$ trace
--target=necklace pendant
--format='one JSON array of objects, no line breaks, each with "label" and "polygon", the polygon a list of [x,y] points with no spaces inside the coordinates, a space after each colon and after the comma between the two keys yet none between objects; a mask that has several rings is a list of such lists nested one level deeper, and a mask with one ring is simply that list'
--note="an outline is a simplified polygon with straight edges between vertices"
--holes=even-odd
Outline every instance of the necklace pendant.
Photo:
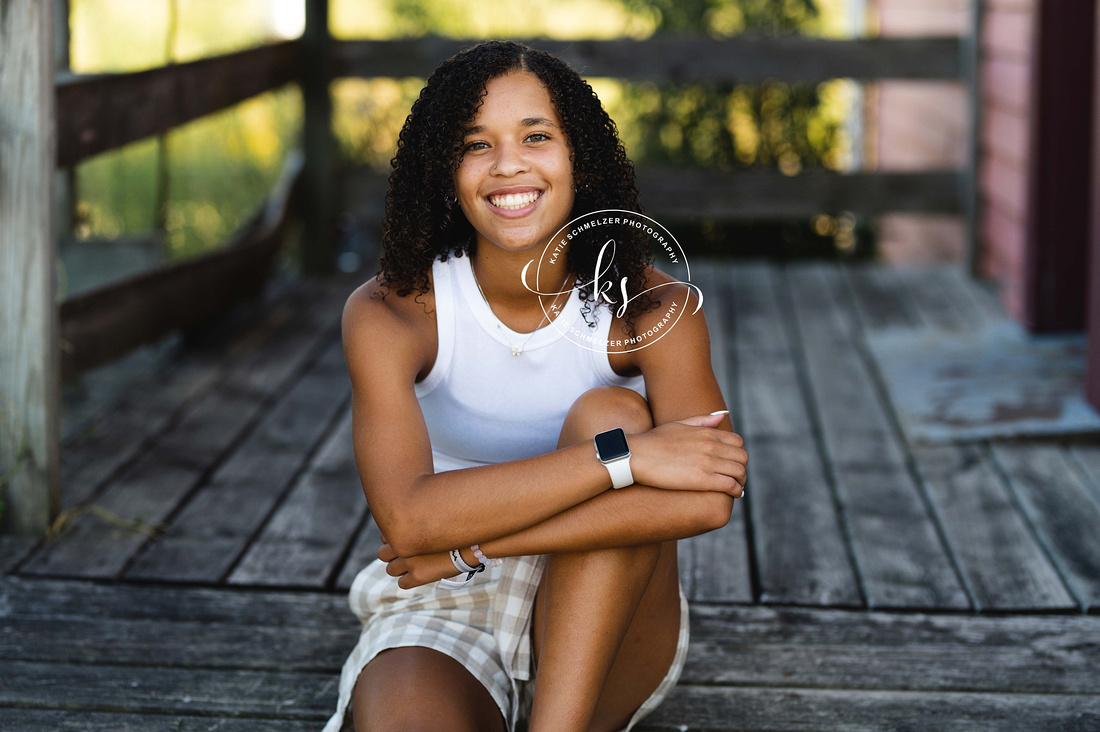
[{"label": "necklace pendant", "polygon": [[518,347],[514,346],[510,346],[512,355],[516,357],[520,356],[523,350],[522,346]]}]

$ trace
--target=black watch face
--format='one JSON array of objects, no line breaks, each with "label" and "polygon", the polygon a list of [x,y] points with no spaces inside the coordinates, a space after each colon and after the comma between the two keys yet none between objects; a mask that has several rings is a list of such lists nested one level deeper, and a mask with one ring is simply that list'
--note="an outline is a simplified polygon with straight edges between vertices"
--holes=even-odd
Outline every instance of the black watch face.
[{"label": "black watch face", "polygon": [[622,428],[615,429],[595,435],[595,443],[601,460],[607,461],[623,457],[629,454],[629,450],[625,434]]}]

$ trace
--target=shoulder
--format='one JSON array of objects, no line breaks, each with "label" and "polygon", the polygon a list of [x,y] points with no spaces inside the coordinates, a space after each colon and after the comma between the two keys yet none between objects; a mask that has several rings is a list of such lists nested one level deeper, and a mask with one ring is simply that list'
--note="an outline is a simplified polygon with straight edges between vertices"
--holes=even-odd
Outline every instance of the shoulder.
[{"label": "shoulder", "polygon": [[646,289],[653,300],[658,301],[656,306],[639,315],[635,321],[635,333],[644,340],[634,352],[636,364],[644,373],[662,364],[679,362],[704,356],[709,360],[709,334],[697,286],[687,284],[660,270],[650,266],[646,270]]},{"label": "shoulder", "polygon": [[346,359],[354,380],[355,363],[385,358],[389,363],[419,367],[434,343],[435,323],[434,293],[431,287],[424,295],[416,291],[400,297],[396,291],[381,284],[376,276],[358,287],[348,298],[343,308],[341,329]]}]

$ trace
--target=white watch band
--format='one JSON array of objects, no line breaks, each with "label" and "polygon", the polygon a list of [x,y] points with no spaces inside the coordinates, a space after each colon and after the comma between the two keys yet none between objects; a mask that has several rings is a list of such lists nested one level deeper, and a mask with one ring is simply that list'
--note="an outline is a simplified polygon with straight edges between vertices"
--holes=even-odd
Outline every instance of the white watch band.
[{"label": "white watch band", "polygon": [[612,461],[602,462],[610,474],[613,484],[613,488],[618,489],[635,483],[629,463],[630,455]]}]

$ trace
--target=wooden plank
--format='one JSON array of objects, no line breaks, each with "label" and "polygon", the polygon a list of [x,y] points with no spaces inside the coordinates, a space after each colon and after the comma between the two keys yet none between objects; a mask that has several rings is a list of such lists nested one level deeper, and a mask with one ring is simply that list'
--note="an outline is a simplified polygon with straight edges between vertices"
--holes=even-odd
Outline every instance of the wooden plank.
[{"label": "wooden plank", "polygon": [[[317,351],[330,341],[339,325],[338,306],[347,294],[332,292],[289,324],[279,338],[269,341],[237,365],[217,388],[205,394],[118,479],[94,497],[95,505],[117,515],[153,523],[167,521],[180,504],[235,447],[279,393],[286,391],[292,378],[316,357]],[[146,541],[146,534],[113,529],[97,516],[81,513],[72,517],[70,533],[39,550],[20,571],[32,574],[93,577],[116,577]]]},{"label": "wooden plank", "polygon": [[[174,355],[169,368],[150,372],[127,385],[125,394],[92,419],[64,445],[62,456],[62,507],[68,509],[83,503],[113,475],[147,449],[181,414],[186,407],[214,387],[238,363],[271,337],[300,310],[306,309],[311,301],[323,296],[323,288],[311,282],[305,284],[272,304],[249,309],[254,314],[240,318],[223,317],[206,325],[205,344],[183,345]],[[193,331],[187,341],[198,341]]]},{"label": "wooden plank", "polygon": [[863,601],[845,541],[837,510],[803,398],[802,386],[777,294],[777,279],[772,266],[755,263],[739,265],[731,273],[731,290],[736,317],[735,344],[739,372],[744,436],[750,456],[748,485],[752,487],[747,500],[762,602],[859,606]]},{"label": "wooden plank", "polygon": [[[682,586],[689,601],[753,603],[754,597],[751,578],[750,553],[744,506],[746,498],[735,502],[729,523],[722,528],[679,542],[678,547]],[[733,431],[740,434],[742,429],[739,409],[735,402],[738,391],[733,331],[735,316],[729,291],[729,269],[726,264],[715,260],[706,261],[694,259],[691,266],[692,280],[703,292],[703,309],[710,335],[712,365],[730,415]]]},{"label": "wooden plank", "polygon": [[[637,170],[637,183],[647,210],[661,219],[778,220],[807,217],[825,212],[856,211],[867,214],[894,212],[959,213],[959,173],[955,171],[837,173],[814,171],[788,177],[777,172],[728,172],[644,167]],[[342,205],[358,217],[376,220],[381,211],[386,174],[359,165],[346,173]]]},{"label": "wooden plank", "polygon": [[324,587],[337,569],[348,542],[367,509],[353,452],[351,411],[349,405],[341,410],[335,430],[328,436],[300,480],[294,483],[285,499],[271,517],[227,580],[231,584],[278,586]]},{"label": "wooden plank", "polygon": [[[836,78],[873,79],[897,78],[916,79],[958,79],[960,74],[958,37],[906,39],[869,38],[852,40],[835,40],[793,35],[738,36],[722,40],[698,34],[668,34],[643,39],[571,40],[523,39],[524,43],[556,55],[588,78],[603,77],[673,83],[719,82],[752,83],[778,78],[787,81],[818,82]],[[473,43],[436,36],[387,41],[373,40],[342,41],[335,44],[335,75],[339,77],[415,76],[426,78],[441,62]]]},{"label": "wooden plank", "polygon": [[[681,683],[829,688],[1069,694],[1093,692],[1100,651],[1092,640],[1100,631],[1100,617],[1081,615],[976,616],[972,614],[856,612],[828,609],[692,603],[692,642]],[[67,653],[91,663],[124,662],[139,656],[144,643],[158,651],[144,655],[163,665],[262,669],[288,664],[303,670],[338,671],[347,649],[340,647],[340,639],[353,639],[360,629],[342,594],[166,587],[7,578],[0,585],[0,616],[12,630],[0,635],[6,658],[64,661]],[[274,633],[288,631],[285,648],[272,638]],[[217,649],[205,657],[194,646]],[[96,624],[103,624],[104,637],[96,638]],[[211,638],[203,641],[204,628],[211,628]],[[309,645],[316,644],[317,654],[310,656]]]},{"label": "wooden plank", "polygon": [[942,269],[948,282],[949,290],[960,293],[959,298],[965,297],[971,301],[983,327],[998,326],[1011,319],[1007,313],[997,294],[997,285],[995,281],[975,278],[964,274],[958,267],[946,266]]},{"label": "wooden plank", "polygon": [[1063,732],[1068,729],[1091,730],[1100,720],[1100,696],[1088,696],[925,693],[919,692],[856,692],[848,690],[807,690],[795,688],[733,688],[689,686],[677,687],[664,703],[637,728],[641,731],[684,730],[684,720],[690,720],[690,728],[716,731],[789,732],[817,732],[825,726],[832,732],[868,732],[915,729],[927,723],[933,729],[957,732]]},{"label": "wooden plank", "polygon": [[59,74],[56,79],[59,132],[58,167],[69,167],[86,158],[171,129],[297,79],[300,67],[300,49],[297,41],[287,41],[220,56],[133,73],[89,75]]},{"label": "wooden plank", "polygon": [[[909,449],[962,580],[977,610],[1069,609],[1073,602],[1027,526],[986,450],[973,447],[949,445],[940,447]],[[865,329],[917,327],[923,321],[930,325],[953,326],[978,323],[982,318],[982,308],[957,296],[966,284],[962,277],[953,283],[936,283],[933,277],[881,267],[847,267],[847,273],[854,304]],[[952,270],[941,268],[938,275],[949,278]]]},{"label": "wooden plank", "polygon": [[1100,500],[1100,446],[1086,441],[1085,443],[1070,443],[1066,445],[1067,451],[1081,474],[1092,489],[1095,496]]},{"label": "wooden plank", "polygon": [[879,172],[838,174],[824,171],[810,171],[793,177],[771,172],[726,173],[715,171],[661,170],[642,168],[638,170],[638,186],[646,207],[663,217],[692,219],[699,218],[772,220],[810,216],[823,212],[856,211],[870,215],[891,212],[959,213],[959,173],[955,171]]},{"label": "wooden plank", "polygon": [[17,536],[6,534],[0,534],[0,576],[9,573],[32,552],[39,540],[34,537]]},{"label": "wooden plank", "polygon": [[908,328],[919,322],[919,316],[910,300],[901,296],[893,279],[893,268],[879,264],[852,264],[845,265],[844,270],[847,276],[850,290],[853,294],[854,302],[863,329],[870,330],[893,327]]},{"label": "wooden plank", "polygon": [[823,689],[1074,694],[1097,694],[1096,669],[1100,663],[1100,650],[1092,640],[1100,634],[1100,617],[1079,615],[978,616],[973,614],[856,612],[831,609],[693,604],[692,609],[692,642],[680,684],[819,688]]},{"label": "wooden plank", "polygon": [[1064,449],[1058,445],[1007,442],[992,444],[991,449],[1025,515],[1033,527],[1039,542],[1047,552],[1073,597],[1085,612],[1095,608],[1100,601],[1100,522],[1100,503],[1091,488],[1070,461]]},{"label": "wooden plank", "polygon": [[55,105],[51,89],[53,66],[54,3],[29,0],[5,2],[0,13],[0,99],[4,100],[3,120],[0,124],[0,253],[0,319],[6,324],[0,331],[0,499],[5,504],[0,514],[0,532],[40,537],[60,509],[59,470],[59,359],[57,343],[58,321],[55,302],[57,245],[55,240],[53,201],[54,161],[57,146]]},{"label": "wooden plank", "polygon": [[118,620],[99,618],[60,619],[5,618],[5,632],[0,635],[0,656],[25,662],[106,664],[132,666],[154,664],[158,667],[297,672],[338,672],[362,630],[357,620],[348,613],[350,622],[331,628],[261,625],[245,625],[237,622],[223,623],[126,619]]},{"label": "wooden plank", "polygon": [[0,723],[7,728],[24,732],[208,732],[215,729],[219,732],[316,732],[317,722],[304,720],[248,719],[236,719],[229,717],[151,714],[129,714],[110,712],[0,708]]},{"label": "wooden plank", "polygon": [[9,576],[0,578],[0,619],[75,619],[154,620],[163,622],[232,623],[248,626],[286,626],[324,628],[343,628],[358,627],[360,621],[351,614],[345,597],[337,594],[299,591],[253,590],[196,587],[143,585],[134,583],[98,583],[30,577]]},{"label": "wooden plank", "polygon": [[907,470],[905,451],[875,388],[872,375],[860,354],[853,315],[843,290],[842,274],[834,265],[787,266],[784,287],[788,290],[799,332],[803,365],[811,385],[811,403],[815,409],[830,469],[869,607],[967,609],[970,603],[941,540],[935,516],[930,513],[920,489]]},{"label": "wooden plank", "polygon": [[230,670],[175,668],[27,662],[0,660],[0,674],[6,681],[0,688],[0,706],[20,706],[87,711],[129,712],[147,714],[184,714],[316,720],[323,721],[335,711],[337,677],[330,671],[319,673]]},{"label": "wooden plank", "polygon": [[913,448],[917,468],[936,506],[950,546],[973,598],[976,611],[1071,610],[1075,604],[1046,555],[1036,542],[985,449],[975,445]]},{"label": "wooden plank", "polygon": [[270,196],[253,217],[218,250],[197,258],[148,271],[67,299],[61,304],[62,374],[67,378],[111,361],[144,343],[160,337],[176,329],[192,326],[211,317],[243,297],[253,297],[262,291],[272,269],[283,238],[294,195],[299,186],[302,155],[291,153]]},{"label": "wooden plank", "polygon": [[913,267],[899,268],[889,274],[902,294],[913,302],[923,323],[932,327],[955,331],[973,331],[983,326],[983,320],[972,299],[962,293],[946,275],[946,268],[952,265],[941,266],[928,265]]},{"label": "wooden plank", "polygon": [[361,526],[357,532],[347,557],[344,561],[334,583],[334,589],[345,591],[349,590],[358,572],[377,559],[377,554],[381,544],[381,531],[369,513],[363,520]]},{"label": "wooden plank", "polygon": [[[197,490],[173,519],[163,538],[149,543],[124,574],[125,578],[164,581],[206,582],[215,583],[223,580],[271,513],[294,484],[314,448],[348,398],[350,387],[339,340],[332,340],[320,357],[261,421],[229,459],[219,467],[212,479]],[[334,541],[345,535],[330,524]]]}]

